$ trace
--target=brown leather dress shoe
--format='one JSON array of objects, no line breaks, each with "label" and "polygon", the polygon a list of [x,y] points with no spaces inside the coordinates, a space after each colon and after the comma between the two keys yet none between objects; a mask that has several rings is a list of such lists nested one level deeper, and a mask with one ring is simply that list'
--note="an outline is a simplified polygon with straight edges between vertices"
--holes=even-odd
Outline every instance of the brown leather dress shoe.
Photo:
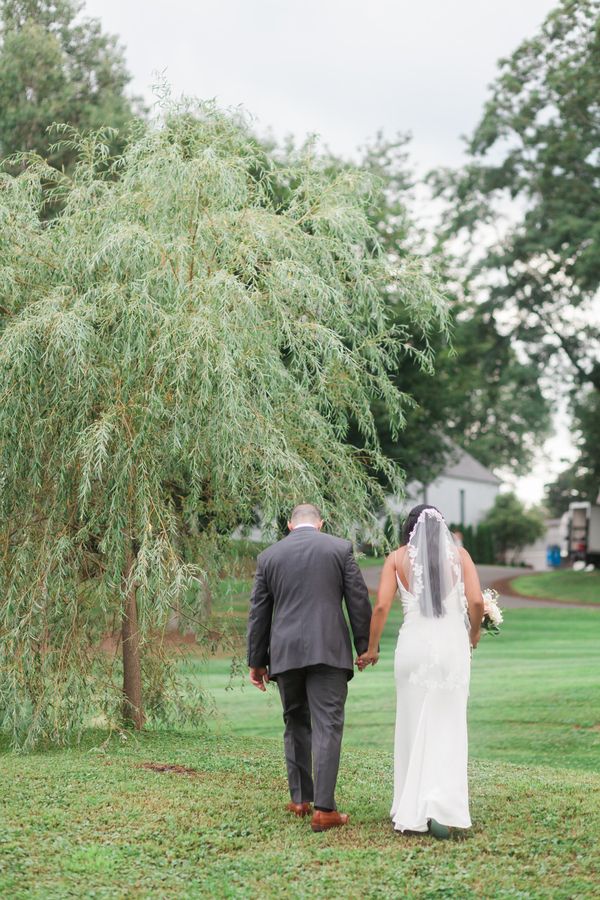
[{"label": "brown leather dress shoe", "polygon": [[313,815],[311,823],[311,827],[314,832],[319,832],[346,825],[349,820],[348,814],[342,814],[336,811],[326,812],[320,810],[316,810]]},{"label": "brown leather dress shoe", "polygon": [[293,813],[298,817],[303,817],[311,814],[312,810],[311,804],[307,802],[299,803],[290,802],[287,806],[286,810]]}]

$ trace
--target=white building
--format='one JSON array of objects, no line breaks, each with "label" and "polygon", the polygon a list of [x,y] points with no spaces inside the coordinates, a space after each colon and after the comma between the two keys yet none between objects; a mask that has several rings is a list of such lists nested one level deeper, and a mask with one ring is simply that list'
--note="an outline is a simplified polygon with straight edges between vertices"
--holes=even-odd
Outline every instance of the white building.
[{"label": "white building", "polygon": [[427,503],[436,506],[442,513],[447,522],[459,525],[476,525],[492,507],[502,482],[497,476],[465,451],[453,445],[451,455],[445,468],[435,481],[427,486],[415,481],[407,486],[405,499],[402,503],[395,502],[389,503],[393,512],[403,514],[411,507],[420,503]]}]

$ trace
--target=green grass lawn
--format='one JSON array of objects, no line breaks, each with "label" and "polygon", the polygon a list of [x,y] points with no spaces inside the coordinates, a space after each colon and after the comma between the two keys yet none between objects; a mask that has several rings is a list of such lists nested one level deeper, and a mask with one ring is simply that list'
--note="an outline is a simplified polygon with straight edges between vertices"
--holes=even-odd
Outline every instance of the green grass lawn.
[{"label": "green grass lawn", "polygon": [[590,604],[600,603],[600,570],[588,573],[564,569],[550,572],[519,576],[511,582],[511,586],[520,594],[541,598],[545,598],[577,603]]},{"label": "green grass lawn", "polygon": [[[288,818],[283,811],[287,796],[281,737],[281,712],[276,688],[264,695],[235,679],[228,691],[229,660],[215,658],[204,664],[194,655],[181,662],[182,671],[212,692],[219,714],[205,730],[149,731],[141,735],[114,736],[103,749],[102,733],[89,733],[81,747],[20,755],[6,751],[1,754],[0,898],[94,897],[325,898],[585,898],[597,896],[600,828],[600,690],[596,668],[600,643],[600,614],[591,608],[507,610],[502,635],[484,638],[474,657],[469,717],[471,754],[470,783],[473,830],[448,842],[396,835],[390,828],[394,694],[391,658],[401,615],[396,606],[383,636],[381,663],[351,681],[338,795],[341,807],[351,815],[351,825],[343,831],[314,835],[307,822]],[[239,628],[246,617],[241,582],[223,595]],[[157,771],[144,767],[146,763],[185,766],[195,771]]]},{"label": "green grass lawn", "polygon": [[[474,654],[469,708],[470,748],[472,758],[528,764],[535,762],[564,767],[597,770],[600,766],[600,682],[597,676],[600,647],[600,615],[595,609],[537,609],[505,610],[505,623],[500,637],[484,636]],[[402,615],[396,603],[383,635],[379,664],[355,675],[350,684],[344,742],[349,746],[388,751],[393,741],[395,702],[393,675],[393,652]],[[282,733],[281,710],[277,689],[273,684],[265,696],[240,677],[229,683],[230,663],[225,659],[213,659],[206,663],[192,657],[181,665],[186,674],[206,687],[215,698],[218,714],[213,727],[240,735],[277,737]]]},{"label": "green grass lawn", "polygon": [[385,557],[362,556],[358,558],[358,561],[360,568],[369,568],[383,565],[385,561]]},{"label": "green grass lawn", "polygon": [[[588,898],[597,895],[598,834],[600,830],[600,775],[545,767],[474,761],[470,775],[473,828],[466,836],[446,842],[396,835],[389,826],[391,752],[348,745],[343,755],[339,792],[352,823],[342,831],[313,835],[308,824],[285,815],[286,783],[280,742],[262,738],[152,732],[121,742],[115,737],[105,752],[98,752],[101,735],[90,735],[81,749],[2,757],[2,826],[0,842],[0,896],[14,900],[76,897],[339,898]],[[143,764],[167,764],[189,767],[192,773],[155,772]]]}]

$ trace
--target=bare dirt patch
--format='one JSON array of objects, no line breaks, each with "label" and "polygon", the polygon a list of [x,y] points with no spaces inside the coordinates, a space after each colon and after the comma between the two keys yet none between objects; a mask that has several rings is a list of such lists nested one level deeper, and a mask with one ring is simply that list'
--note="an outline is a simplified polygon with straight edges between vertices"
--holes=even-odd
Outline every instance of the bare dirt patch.
[{"label": "bare dirt patch", "polygon": [[[158,638],[168,650],[182,651],[196,655],[200,655],[204,650],[197,641],[195,636],[190,633],[183,634],[177,630],[163,635]],[[99,646],[102,651],[111,655],[115,655],[120,650],[121,638],[120,632],[116,633],[106,634],[102,639]],[[208,631],[206,637],[207,643],[211,642],[217,642],[221,636],[221,633],[216,631]]]},{"label": "bare dirt patch", "polygon": [[183,775],[190,777],[199,777],[203,774],[195,769],[177,764],[173,764],[149,762],[145,762],[136,765],[137,768],[141,768],[159,773],[163,773]]}]

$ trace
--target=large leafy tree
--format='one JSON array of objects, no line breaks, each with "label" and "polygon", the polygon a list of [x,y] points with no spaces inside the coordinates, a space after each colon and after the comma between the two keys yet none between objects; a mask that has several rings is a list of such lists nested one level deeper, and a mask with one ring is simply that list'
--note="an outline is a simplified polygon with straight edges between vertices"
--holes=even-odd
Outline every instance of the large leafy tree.
[{"label": "large leafy tree", "polygon": [[[2,292],[0,451],[2,554],[0,565],[0,706],[3,724],[17,741],[63,736],[104,698],[105,709],[114,710],[120,691],[98,648],[99,636],[120,622],[123,654],[124,716],[141,728],[150,695],[146,664],[174,607],[184,600],[192,616],[199,594],[185,588],[203,573],[183,562],[180,546],[187,525],[193,520],[202,571],[214,570],[216,537],[253,518],[259,505],[266,522],[278,520],[299,499],[318,503],[333,527],[350,534],[358,520],[373,528],[382,488],[370,473],[382,470],[398,488],[398,480],[380,449],[370,405],[375,397],[384,398],[391,422],[401,422],[403,400],[387,374],[408,341],[445,324],[445,302],[414,263],[392,267],[379,247],[366,212],[372,197],[369,179],[357,170],[331,174],[315,154],[298,155],[285,169],[273,166],[241,120],[204,106],[167,110],[164,121],[139,130],[119,159],[107,159],[112,132],[81,138],[67,128],[65,138],[79,159],[72,178],[63,177],[40,158],[31,157],[22,174],[1,176],[0,253]],[[411,328],[400,333],[386,320],[383,285],[393,285]],[[43,187],[50,181],[61,210],[49,225],[43,222]],[[360,430],[361,450],[345,442],[350,421]],[[274,208],[273,197],[284,193],[286,200]]]},{"label": "large leafy tree", "polygon": [[546,504],[550,513],[556,516],[563,515],[571,501],[585,501],[597,504],[600,494],[600,392],[589,389],[575,400],[573,407],[573,432],[576,446],[579,452],[576,462],[558,475],[555,481],[546,486]]},{"label": "large leafy tree", "polygon": [[[461,256],[466,285],[480,298],[483,308],[538,369],[547,387],[559,393],[569,389],[573,401],[574,429],[580,429],[585,457],[586,435],[599,432],[597,395],[600,390],[600,313],[598,291],[600,280],[600,3],[596,0],[561,0],[534,37],[523,42],[509,58],[500,61],[500,70],[481,120],[468,144],[469,164],[461,171],[440,173],[435,179],[439,193],[449,201],[448,226],[443,236],[468,251]],[[588,482],[593,469],[583,457],[570,472],[563,474],[550,493],[550,504],[556,512],[567,496],[595,491]]]},{"label": "large leafy tree", "polygon": [[[416,184],[410,168],[410,138],[402,133],[390,140],[380,133],[359,151],[360,168],[372,176],[374,188],[367,208],[372,227],[369,248],[375,240],[392,265],[406,271],[413,267],[411,282],[415,293],[423,276],[445,288],[452,319],[452,342],[445,331],[416,335],[406,316],[405,294],[399,294],[392,283],[384,285],[383,298],[390,324],[407,337],[391,374],[395,385],[406,395],[405,426],[399,438],[391,425],[385,404],[376,398],[372,405],[379,439],[387,458],[400,465],[408,481],[432,482],[453,454],[452,442],[472,452],[483,464],[522,473],[527,470],[536,449],[549,431],[549,405],[537,384],[538,367],[518,355],[509,336],[502,334],[490,312],[482,308],[454,277],[446,254],[428,252],[432,239],[416,222],[414,212]],[[271,142],[265,145],[271,158],[284,168],[297,151],[292,143],[280,147]],[[354,167],[347,160],[329,153],[323,160],[331,177]],[[278,182],[274,203],[285,203],[291,185],[284,179]],[[360,440],[356,428],[348,435],[352,441]]]},{"label": "large leafy tree", "polygon": [[501,61],[499,74],[481,120],[468,145],[470,161],[463,171],[441,174],[437,185],[451,202],[453,211],[447,233],[471,241],[470,276],[477,281],[492,311],[503,315],[505,327],[543,362],[557,358],[569,364],[571,374],[579,384],[589,383],[600,389],[599,332],[593,314],[600,277],[600,78],[600,5],[597,0],[563,0],[545,21],[538,35],[522,44],[510,58]]},{"label": "large leafy tree", "polygon": [[435,479],[452,453],[452,444],[468,450],[483,464],[493,469],[503,468],[519,475],[527,471],[537,448],[548,434],[549,426],[548,404],[537,383],[537,368],[519,359],[508,337],[500,334],[489,317],[472,302],[459,302],[456,298],[450,307],[454,315],[451,347],[439,336],[432,336],[436,362],[434,372],[420,373],[410,357],[403,358],[394,377],[417,403],[407,410],[405,428],[399,440],[395,439],[388,428],[384,409],[377,417],[382,444],[388,455],[402,466],[408,477],[426,484]]},{"label": "large leafy tree", "polygon": [[495,548],[500,561],[508,563],[510,554],[513,562],[517,561],[519,552],[527,545],[533,542],[545,534],[546,528],[543,518],[538,510],[526,509],[513,493],[503,493],[497,495],[494,505],[483,519],[481,524],[490,530]]},{"label": "large leafy tree", "polygon": [[[452,279],[450,262],[444,254],[427,254],[429,238],[416,224],[412,214],[414,185],[409,168],[408,139],[401,135],[390,141],[380,135],[362,153],[361,166],[373,175],[377,188],[369,209],[369,216],[387,256],[396,265],[405,264],[416,256],[424,257],[433,276],[445,285],[452,314],[452,340],[450,345],[443,333],[428,333],[424,338],[412,337],[395,367],[394,381],[414,402],[406,408],[406,426],[399,440],[390,428],[384,405],[375,401],[374,411],[381,443],[388,457],[401,465],[408,479],[428,483],[436,477],[448,459],[450,445],[445,438],[470,451],[486,466],[506,468],[518,474],[526,471],[537,448],[549,431],[549,409],[537,382],[538,367],[517,354],[510,336],[503,334],[490,311],[479,304],[474,296]],[[388,286],[384,295],[390,319],[401,330],[407,325],[404,303],[392,286]],[[420,353],[428,354],[435,350],[435,366],[423,369]],[[332,168],[343,166],[343,161],[331,159]]]},{"label": "large leafy tree", "polygon": [[79,130],[92,129],[107,125],[122,129],[136,112],[125,91],[131,78],[126,67],[123,51],[116,38],[103,32],[99,20],[81,17],[83,3],[76,0],[0,0],[0,155],[7,156],[24,151],[37,151],[57,167],[70,167],[75,159],[75,149],[66,145],[50,150],[56,139],[47,129],[55,122],[67,122]]}]

